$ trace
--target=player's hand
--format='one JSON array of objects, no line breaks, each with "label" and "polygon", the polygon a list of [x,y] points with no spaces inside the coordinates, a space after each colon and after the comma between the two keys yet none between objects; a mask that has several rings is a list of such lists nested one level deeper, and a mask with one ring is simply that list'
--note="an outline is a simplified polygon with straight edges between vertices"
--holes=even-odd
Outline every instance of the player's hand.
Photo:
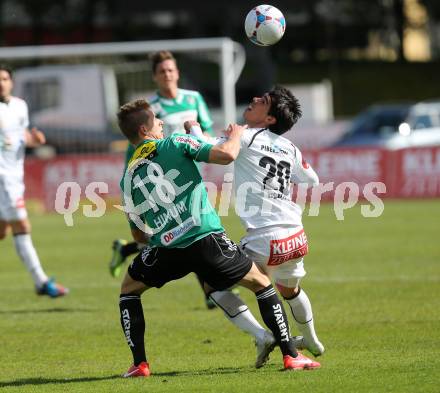
[{"label": "player's hand", "polygon": [[36,128],[37,127],[33,127],[29,132],[31,145],[36,146],[42,145],[46,143],[46,139],[44,133]]},{"label": "player's hand", "polygon": [[201,128],[200,125],[197,121],[193,120],[188,120],[184,122],[184,127],[187,133],[191,133],[190,132],[191,127],[195,126]]}]

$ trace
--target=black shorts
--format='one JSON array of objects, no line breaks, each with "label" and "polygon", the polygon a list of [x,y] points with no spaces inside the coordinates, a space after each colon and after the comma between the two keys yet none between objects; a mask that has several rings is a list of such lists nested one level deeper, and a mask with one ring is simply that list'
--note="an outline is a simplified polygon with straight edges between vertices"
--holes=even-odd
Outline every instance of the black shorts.
[{"label": "black shorts", "polygon": [[225,233],[212,233],[185,248],[144,247],[128,268],[128,273],[134,280],[142,282],[149,287],[161,287],[168,282],[181,278],[192,272],[196,273],[200,278],[216,290],[225,290],[238,282],[251,270],[252,262],[241,250],[238,246],[227,237]]}]

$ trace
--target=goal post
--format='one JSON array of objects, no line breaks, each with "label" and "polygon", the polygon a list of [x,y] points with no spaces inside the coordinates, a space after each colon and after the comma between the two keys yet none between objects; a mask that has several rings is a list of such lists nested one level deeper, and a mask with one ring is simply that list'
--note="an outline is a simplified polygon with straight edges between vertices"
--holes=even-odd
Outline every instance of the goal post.
[{"label": "goal post", "polygon": [[49,59],[80,56],[97,56],[145,54],[161,50],[168,50],[175,53],[190,52],[202,52],[213,51],[219,53],[216,59],[220,69],[220,92],[221,102],[225,124],[236,121],[236,106],[235,85],[244,67],[246,59],[244,48],[238,43],[226,37],[219,38],[205,38],[123,42],[49,45],[33,46],[7,47],[0,48],[0,59],[7,61],[17,61],[33,59]]}]

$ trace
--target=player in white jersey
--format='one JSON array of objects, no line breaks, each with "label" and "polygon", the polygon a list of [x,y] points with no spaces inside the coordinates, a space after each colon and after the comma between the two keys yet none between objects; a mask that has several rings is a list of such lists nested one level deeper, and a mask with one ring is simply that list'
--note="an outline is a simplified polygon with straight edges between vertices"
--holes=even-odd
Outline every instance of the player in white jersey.
[{"label": "player in white jersey", "polygon": [[17,253],[32,276],[38,295],[46,295],[53,298],[65,295],[68,290],[47,277],[41,265],[30,235],[31,228],[24,202],[24,159],[26,146],[34,147],[45,143],[45,138],[42,132],[34,128],[29,131],[28,109],[25,101],[11,95],[13,86],[12,77],[12,72],[9,67],[0,64],[0,240],[5,238],[9,228],[11,228]]},{"label": "player in white jersey", "polygon": [[[241,139],[241,147],[240,152],[234,163],[234,182],[236,202],[236,211],[248,233],[241,240],[241,247],[261,269],[273,278],[281,294],[290,306],[294,318],[302,336],[297,338],[297,348],[307,348],[315,357],[324,353],[324,347],[317,337],[314,327],[312,308],[308,297],[298,284],[305,275],[303,257],[308,253],[308,245],[301,218],[302,208],[291,200],[291,183],[312,186],[319,183],[317,174],[303,158],[301,152],[292,142],[281,136],[295,124],[301,115],[299,103],[288,89],[277,87],[260,97],[254,98],[244,113],[244,118],[249,128],[244,133]],[[190,133],[202,137],[195,123],[191,121],[184,126]],[[223,143],[220,139],[210,140],[214,143]]]}]

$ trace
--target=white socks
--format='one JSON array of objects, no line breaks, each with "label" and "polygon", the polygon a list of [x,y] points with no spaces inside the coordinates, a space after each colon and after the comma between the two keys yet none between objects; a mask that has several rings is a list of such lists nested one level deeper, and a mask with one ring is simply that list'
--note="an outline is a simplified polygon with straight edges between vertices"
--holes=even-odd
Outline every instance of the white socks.
[{"label": "white socks", "polygon": [[226,317],[230,321],[241,330],[251,335],[260,341],[264,339],[266,331],[258,322],[250,311],[245,303],[236,295],[229,291],[216,291],[210,294],[211,299],[223,310]]},{"label": "white socks", "polygon": [[34,247],[32,241],[30,234],[21,234],[13,236],[17,253],[30,273],[35,284],[39,288],[46,282],[48,281],[48,278],[44,272],[40,263],[38,256]]},{"label": "white socks", "polygon": [[306,293],[300,288],[300,293],[294,298],[287,301],[291,309],[294,318],[298,328],[303,336],[307,342],[311,343],[315,343],[320,342],[315,332],[313,320],[313,314],[311,304],[309,299]]}]

